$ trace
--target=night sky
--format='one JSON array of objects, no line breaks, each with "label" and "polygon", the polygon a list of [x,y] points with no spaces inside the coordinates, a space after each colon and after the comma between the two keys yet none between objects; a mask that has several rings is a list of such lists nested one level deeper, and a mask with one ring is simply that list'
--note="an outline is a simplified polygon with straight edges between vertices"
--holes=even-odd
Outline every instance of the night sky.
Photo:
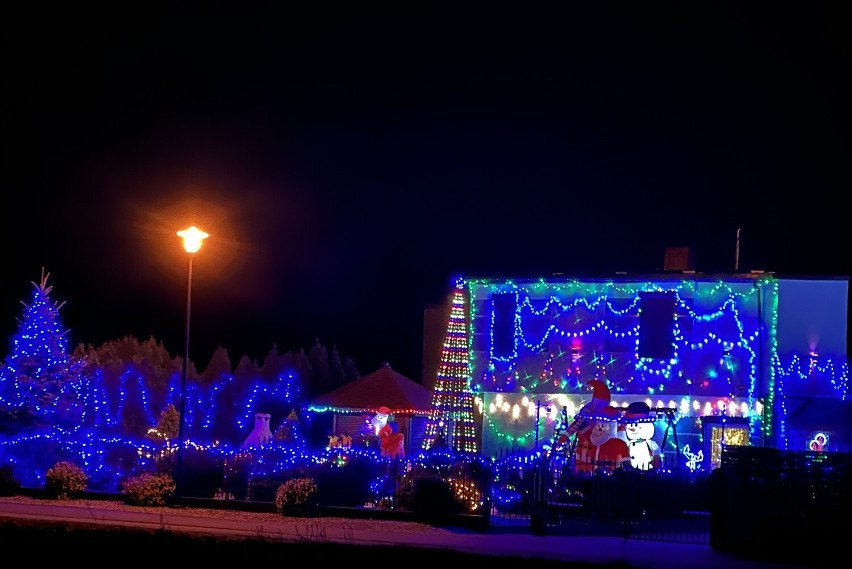
[{"label": "night sky", "polygon": [[193,223],[212,234],[193,261],[191,359],[203,369],[216,347],[227,347],[234,365],[242,354],[261,361],[275,343],[280,351],[309,349],[315,339],[353,359],[362,375],[387,362],[405,376],[420,381],[424,307],[445,302],[455,277],[650,274],[662,271],[666,247],[690,246],[698,272],[773,271],[780,276],[846,276],[850,275],[850,42],[848,10],[840,3],[608,3],[605,11],[487,3],[476,6],[324,4],[315,10],[271,6],[300,3],[133,2],[5,9],[2,16],[2,206],[3,274],[0,285],[0,355],[6,355],[34,282],[45,268],[73,347],[131,336],[161,340],[173,356],[182,352],[188,259],[175,232]]}]

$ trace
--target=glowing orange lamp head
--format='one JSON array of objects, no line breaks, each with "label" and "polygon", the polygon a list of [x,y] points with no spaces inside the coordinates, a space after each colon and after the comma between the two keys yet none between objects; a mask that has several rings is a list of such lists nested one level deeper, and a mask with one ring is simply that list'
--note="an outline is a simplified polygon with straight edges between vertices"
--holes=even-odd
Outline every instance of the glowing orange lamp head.
[{"label": "glowing orange lamp head", "polygon": [[182,230],[177,232],[177,235],[183,239],[183,246],[187,253],[196,253],[200,248],[203,240],[210,235],[194,226],[192,226],[187,229]]}]

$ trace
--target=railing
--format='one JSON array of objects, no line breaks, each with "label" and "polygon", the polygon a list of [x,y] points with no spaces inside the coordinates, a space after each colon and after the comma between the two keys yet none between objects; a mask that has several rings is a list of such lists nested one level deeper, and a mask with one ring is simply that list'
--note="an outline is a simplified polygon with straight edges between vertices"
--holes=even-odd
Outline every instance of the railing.
[{"label": "railing", "polygon": [[[720,467],[711,472],[595,468],[592,472],[579,471],[569,458],[520,451],[491,460],[440,454],[393,460],[354,453],[330,453],[321,460],[300,458],[296,466],[281,469],[289,449],[224,457],[198,450],[187,453],[186,471],[189,480],[187,499],[220,500],[224,506],[271,509],[278,486],[289,477],[308,476],[318,481],[320,507],[341,509],[342,515],[437,515],[443,512],[425,507],[440,504],[458,520],[488,529],[527,529],[534,533],[577,535],[616,535],[630,538],[707,544],[722,550],[739,551],[761,546],[801,543],[795,528],[819,528],[821,542],[841,543],[843,525],[825,522],[831,519],[844,519],[849,505],[849,475],[852,464],[849,453],[794,452],[758,447],[733,446],[724,448]],[[38,475],[72,450],[37,437],[12,446],[0,444],[0,460],[11,465],[24,490],[43,486]],[[119,465],[134,465],[138,453],[124,443],[99,459],[105,464],[117,456]],[[102,484],[93,468],[91,491],[116,494],[115,485]]]},{"label": "railing", "polygon": [[826,544],[842,545],[848,537],[848,528],[842,521],[848,516],[850,504],[850,475],[852,471],[852,454],[803,451],[781,451],[770,447],[725,447],[721,459],[721,465],[713,474],[714,505],[711,522],[711,545],[717,550],[738,554],[750,554],[757,552],[788,562],[794,561],[809,565],[829,565],[835,563],[836,549]]}]

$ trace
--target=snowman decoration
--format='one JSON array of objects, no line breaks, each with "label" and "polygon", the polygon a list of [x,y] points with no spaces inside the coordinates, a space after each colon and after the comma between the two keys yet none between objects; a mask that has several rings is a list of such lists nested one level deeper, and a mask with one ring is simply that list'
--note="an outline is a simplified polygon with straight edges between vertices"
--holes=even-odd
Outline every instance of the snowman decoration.
[{"label": "snowman decoration", "polygon": [[255,425],[252,431],[244,441],[242,447],[244,448],[255,447],[259,447],[271,441],[273,437],[270,427],[270,421],[271,415],[267,413],[259,413],[255,413]]},{"label": "snowman decoration", "polygon": [[627,442],[631,466],[636,469],[647,470],[658,467],[660,459],[660,446],[652,439],[655,431],[654,419],[651,415],[649,406],[643,402],[634,402],[629,405],[622,419],[625,426],[624,432]]}]

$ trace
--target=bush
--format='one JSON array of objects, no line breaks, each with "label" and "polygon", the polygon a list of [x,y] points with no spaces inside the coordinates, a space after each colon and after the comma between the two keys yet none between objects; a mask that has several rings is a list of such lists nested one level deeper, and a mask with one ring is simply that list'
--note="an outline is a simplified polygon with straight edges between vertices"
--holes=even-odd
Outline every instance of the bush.
[{"label": "bush", "polygon": [[20,491],[21,485],[19,481],[14,478],[12,470],[9,465],[0,466],[0,496],[14,496]]},{"label": "bush", "polygon": [[216,453],[208,452],[190,445],[185,448],[181,474],[182,488],[181,492],[183,496],[189,496],[199,498],[212,498],[219,489],[224,485],[224,458]]},{"label": "bush", "polygon": [[280,485],[280,481],[271,476],[262,475],[252,477],[248,480],[247,487],[247,500],[263,502],[274,502],[277,489]]},{"label": "bush", "polygon": [[361,506],[366,502],[374,499],[374,492],[370,484],[380,478],[380,468],[378,462],[370,458],[354,456],[341,467],[331,460],[321,465],[313,471],[313,476],[317,484],[318,490],[317,502],[325,506],[350,507]]},{"label": "bush", "polygon": [[82,468],[73,463],[62,461],[57,463],[47,470],[45,488],[46,494],[50,497],[62,500],[73,498],[83,492],[87,487],[88,481],[88,477]]},{"label": "bush", "polygon": [[168,474],[158,474],[144,473],[140,475],[132,477],[123,482],[122,487],[122,492],[127,495],[127,503],[131,505],[142,506],[164,506],[173,495],[176,488],[176,484],[172,477]]},{"label": "bush", "polygon": [[448,522],[453,515],[458,514],[461,509],[454,496],[453,490],[449,483],[436,475],[430,475],[415,480],[411,497],[411,506],[416,518],[420,521],[431,524],[439,524]]},{"label": "bush", "polygon": [[301,516],[310,514],[316,506],[316,497],[318,490],[317,485],[313,479],[305,477],[300,478],[293,478],[281,484],[276,491],[275,496],[275,500],[276,510],[283,515]]}]

